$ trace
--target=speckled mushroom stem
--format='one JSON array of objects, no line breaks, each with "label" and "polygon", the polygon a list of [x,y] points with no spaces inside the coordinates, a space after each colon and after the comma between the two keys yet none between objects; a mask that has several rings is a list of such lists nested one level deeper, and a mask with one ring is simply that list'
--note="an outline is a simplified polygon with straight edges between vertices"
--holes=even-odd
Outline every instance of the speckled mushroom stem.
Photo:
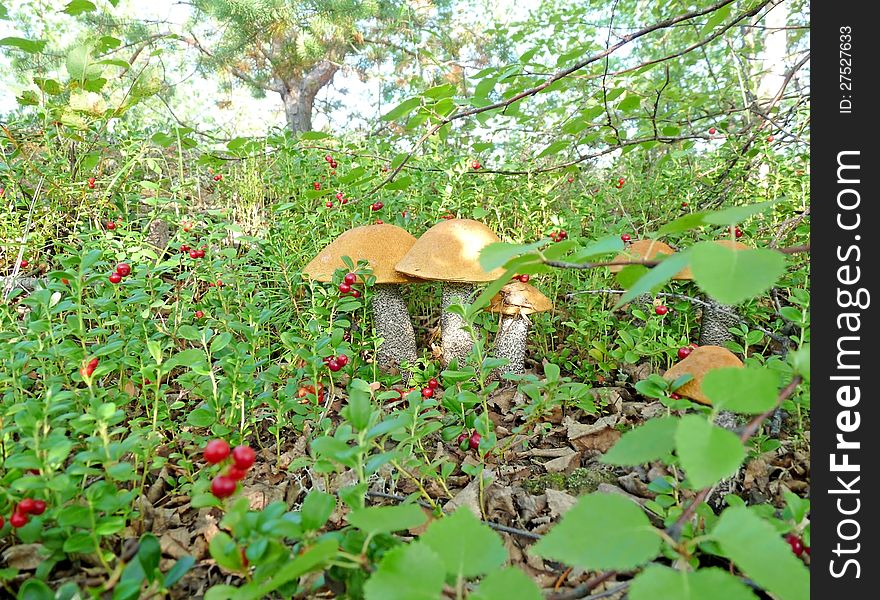
[{"label": "speckled mushroom stem", "polygon": [[528,318],[522,315],[505,315],[501,320],[494,344],[494,355],[498,358],[508,359],[509,363],[496,369],[493,373],[493,378],[498,378],[507,373],[521,374],[525,371],[526,341],[530,325]]},{"label": "speckled mushroom stem", "polygon": [[[400,362],[406,361],[413,365],[417,358],[417,350],[415,336],[407,306],[401,294],[400,286],[396,284],[376,284],[373,290],[372,302],[373,320],[377,336],[383,340],[378,349],[377,358],[380,368],[385,372],[399,370]],[[408,379],[408,373],[401,373],[406,383]]]},{"label": "speckled mushroom stem", "polygon": [[463,365],[473,346],[473,341],[470,334],[467,330],[465,320],[459,315],[449,311],[448,307],[454,304],[469,304],[473,302],[477,292],[476,286],[469,283],[453,283],[447,282],[443,284],[442,293],[441,333],[442,345],[442,360],[444,367],[449,365],[452,360],[456,359],[459,366]]},{"label": "speckled mushroom stem", "polygon": [[723,346],[724,342],[733,340],[734,336],[727,330],[739,324],[740,320],[734,308],[730,306],[723,305],[714,300],[706,298],[707,306],[703,306],[699,342],[701,346],[710,345]]}]

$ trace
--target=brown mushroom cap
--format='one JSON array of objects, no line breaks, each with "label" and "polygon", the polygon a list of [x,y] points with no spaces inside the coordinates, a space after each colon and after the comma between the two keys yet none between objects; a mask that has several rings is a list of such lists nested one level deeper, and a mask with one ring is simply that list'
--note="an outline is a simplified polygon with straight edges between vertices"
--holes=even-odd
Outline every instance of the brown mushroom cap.
[{"label": "brown mushroom cap", "polygon": [[336,269],[345,268],[342,256],[348,256],[355,264],[362,259],[368,261],[378,284],[389,284],[412,283],[418,281],[394,270],[395,265],[412,247],[416,242],[416,238],[401,227],[389,224],[375,224],[356,227],[344,233],[326,247],[311,261],[303,268],[303,273],[312,279],[323,282],[330,281]]},{"label": "brown mushroom cap", "polygon": [[[639,240],[630,244],[623,253],[616,256],[614,261],[631,261],[635,259],[651,260],[654,259],[659,255],[671,255],[675,253],[674,249],[665,243],[658,240]],[[691,279],[689,268],[687,267],[676,275],[671,279]],[[613,273],[619,273],[624,267],[624,265],[613,265],[608,268]]]},{"label": "brown mushroom cap", "polygon": [[[734,241],[729,239],[721,239],[714,242],[733,250],[748,250],[750,247],[738,241]],[[678,279],[693,280],[693,274],[690,266],[687,266],[672,279]]]},{"label": "brown mushroom cap", "polygon": [[509,315],[529,314],[551,310],[553,306],[551,301],[535,287],[526,283],[515,281],[505,285],[491,300],[487,311]]},{"label": "brown mushroom cap", "polygon": [[708,345],[695,348],[687,357],[674,365],[663,376],[665,380],[672,381],[685,374],[690,374],[694,378],[674,391],[680,395],[691,399],[702,404],[711,405],[710,399],[705,396],[701,389],[702,380],[706,373],[716,368],[731,367],[743,367],[742,361],[735,355],[724,347]]},{"label": "brown mushroom cap", "polygon": [[486,273],[479,264],[479,253],[490,244],[500,242],[498,236],[484,224],[471,219],[451,219],[441,221],[426,231],[416,242],[396,265],[397,271],[415,277],[431,280],[475,283],[492,281],[500,277],[504,272],[502,267]]}]

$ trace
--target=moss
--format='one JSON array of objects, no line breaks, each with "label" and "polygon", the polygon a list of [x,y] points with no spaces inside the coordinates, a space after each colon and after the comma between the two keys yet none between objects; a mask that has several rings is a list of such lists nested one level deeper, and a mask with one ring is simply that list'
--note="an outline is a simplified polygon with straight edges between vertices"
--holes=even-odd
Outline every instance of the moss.
[{"label": "moss", "polygon": [[525,480],[522,487],[531,494],[543,494],[548,488],[563,491],[576,495],[591,493],[596,491],[600,483],[617,483],[617,478],[608,468],[600,467],[578,468],[569,475],[558,473],[549,473]]}]

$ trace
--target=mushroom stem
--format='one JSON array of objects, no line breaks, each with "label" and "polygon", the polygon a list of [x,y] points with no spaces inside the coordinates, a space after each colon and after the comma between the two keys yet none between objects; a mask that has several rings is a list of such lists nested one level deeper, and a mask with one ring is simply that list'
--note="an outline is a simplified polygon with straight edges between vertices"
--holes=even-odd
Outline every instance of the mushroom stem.
[{"label": "mushroom stem", "polygon": [[706,297],[707,306],[703,307],[699,342],[700,346],[709,345],[723,346],[725,341],[732,341],[735,337],[727,330],[741,323],[734,307],[723,305],[712,299]]},{"label": "mushroom stem", "polygon": [[494,373],[494,377],[499,377],[507,373],[520,374],[525,371],[524,363],[526,352],[526,341],[530,325],[529,319],[523,315],[505,315],[500,322],[499,329],[495,340],[494,349],[495,357],[508,359],[509,363],[496,369]]},{"label": "mushroom stem", "polygon": [[473,339],[468,331],[466,321],[459,315],[448,311],[449,306],[457,303],[462,304],[469,304],[474,300],[477,289],[475,285],[469,283],[445,282],[442,288],[441,336],[442,342],[442,360],[444,367],[449,365],[452,360],[456,359],[459,366],[463,365],[466,359],[471,352],[473,345]]},{"label": "mushroom stem", "polygon": [[[407,306],[400,292],[400,286],[396,284],[376,284],[373,290],[372,305],[374,327],[377,335],[383,340],[378,349],[377,358],[380,368],[385,372],[398,369],[401,362],[406,361],[411,364],[415,363],[417,356],[415,336]],[[405,381],[409,378],[403,373]]]}]

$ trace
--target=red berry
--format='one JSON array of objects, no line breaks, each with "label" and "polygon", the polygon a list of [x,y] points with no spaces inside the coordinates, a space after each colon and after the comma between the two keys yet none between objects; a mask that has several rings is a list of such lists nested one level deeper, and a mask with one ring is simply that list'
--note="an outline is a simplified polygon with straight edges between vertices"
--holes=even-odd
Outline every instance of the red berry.
[{"label": "red berry", "polygon": [[199,251],[194,249],[192,250],[190,250],[189,254],[190,258],[195,259],[197,259],[199,256]]},{"label": "red berry", "polygon": [[194,315],[196,319],[200,319],[204,317],[204,314],[202,310],[199,310],[195,311]]},{"label": "red berry", "polygon": [[357,290],[352,290],[351,295],[355,298],[361,297],[360,296],[360,292]]},{"label": "red berry", "polygon": [[341,203],[343,205],[347,204],[348,202],[348,198],[342,198]]},{"label": "red berry", "polygon": [[70,281],[65,278],[61,278],[61,283],[65,285],[68,285]]},{"label": "red berry", "polygon": [[350,272],[345,275],[343,279],[344,283],[351,285],[355,283],[357,279],[357,278],[356,274]]},{"label": "red berry", "polygon": [[476,170],[480,169],[482,165],[480,163],[478,160],[474,160],[471,164],[472,169]]},{"label": "red berry", "polygon": [[375,212],[376,211],[381,210],[384,206],[384,204],[380,201],[375,201],[371,206],[371,210]]},{"label": "red berry", "polygon": [[805,547],[801,538],[797,535],[793,533],[790,533],[785,536],[785,540],[787,541],[791,548],[794,554],[799,557],[804,553]]},{"label": "red berry", "polygon": [[460,434],[457,438],[456,443],[460,445],[461,444],[466,440],[467,440],[469,436],[467,432],[465,431]]},{"label": "red berry", "polygon": [[526,283],[530,280],[530,276],[527,274],[523,274],[519,276],[519,281],[522,283]]},{"label": "red berry", "polygon": [[115,272],[114,272],[110,274],[108,278],[111,283],[116,284],[120,283],[122,281],[122,277],[119,273]]},{"label": "red berry", "polygon": [[697,348],[700,346],[696,343],[691,343],[690,342],[689,347],[693,348]]},{"label": "red berry", "polygon": [[775,138],[772,135],[767,137],[767,142],[773,142]]},{"label": "red berry", "polygon": [[708,132],[710,135],[714,135],[716,132],[716,128],[712,127],[710,127],[708,131]]},{"label": "red berry", "polygon": [[228,457],[230,453],[230,447],[228,443],[221,439],[214,439],[207,443],[203,452],[204,457],[207,462],[211,464],[216,464],[222,461]]},{"label": "red berry", "polygon": [[558,237],[563,240],[567,238],[567,232],[564,230],[560,230],[558,234]]},{"label": "red berry", "polygon": [[124,277],[128,276],[131,272],[131,266],[127,263],[119,263],[116,267],[116,271],[120,276]]},{"label": "red berry", "polygon": [[23,514],[30,514],[34,512],[35,506],[35,501],[30,498],[25,498],[19,502],[15,512],[20,512]]},{"label": "red berry", "polygon": [[96,179],[94,177],[90,177],[87,181],[88,186],[91,190],[95,188]]},{"label": "red berry", "polygon": [[478,449],[481,438],[481,436],[475,429],[469,438],[469,447],[474,450]]},{"label": "red berry", "polygon": [[333,161],[333,159],[332,155],[328,154],[326,156],[325,154],[324,160],[329,163]]},{"label": "red berry", "polygon": [[88,368],[93,370],[97,367],[99,363],[99,359],[97,358],[92,358],[87,364]]},{"label": "red berry", "polygon": [[681,204],[681,208],[682,206],[683,208],[688,206],[688,203],[686,202],[682,202]]},{"label": "red berry", "polygon": [[238,468],[246,470],[252,467],[255,461],[256,453],[253,449],[246,445],[238,445],[232,452],[233,463]]},{"label": "red berry", "polygon": [[29,520],[27,515],[16,511],[10,517],[9,521],[11,526],[15,528],[19,528],[25,526]]},{"label": "red berry", "polygon": [[346,294],[350,292],[352,287],[348,284],[343,282],[343,283],[339,284],[338,288],[340,293],[342,294]]},{"label": "red berry", "polygon": [[25,268],[29,265],[29,261],[25,259],[22,259],[20,263],[21,268]]},{"label": "red berry", "polygon": [[428,382],[427,384],[429,389],[435,389],[439,387],[439,383],[436,378],[431,378]]},{"label": "red berry", "polygon": [[335,174],[335,170],[338,165],[338,164],[335,160],[330,162],[331,172],[329,173],[334,174]]},{"label": "red berry", "polygon": [[111,221],[106,224],[106,229],[110,230],[114,230],[116,227],[116,223],[112,221]]},{"label": "red berry", "polygon": [[574,182],[574,178],[572,177],[568,177],[567,180],[568,183],[572,183]]},{"label": "red berry", "polygon": [[735,238],[741,238],[743,235],[743,231],[738,227],[734,230]]},{"label": "red berry", "polygon": [[40,499],[34,499],[34,506],[30,514],[38,515],[42,515],[45,511],[47,507],[46,502]]},{"label": "red berry", "polygon": [[218,181],[222,180],[222,176],[221,174],[217,174],[213,176],[214,181]]},{"label": "red berry", "polygon": [[338,372],[342,367],[336,358],[332,358],[326,362],[327,367],[330,371],[334,372]]},{"label": "red berry", "polygon": [[670,394],[670,398],[675,399],[673,400],[678,400],[682,398],[680,395],[674,392]]},{"label": "red berry", "polygon": [[190,246],[186,245],[187,244],[182,244],[180,247],[180,252],[182,253],[186,253],[190,251],[191,250]]},{"label": "red berry", "polygon": [[661,316],[667,314],[667,313],[669,309],[664,305],[659,305],[655,307],[655,314]]},{"label": "red berry", "polygon": [[[5,520],[3,516],[1,514],[0,516],[0,530],[5,524]],[[0,196],[4,195],[3,194],[3,190],[4,189],[0,188]]]},{"label": "red berry", "polygon": [[694,349],[689,346],[685,346],[678,349],[677,354],[679,359],[683,359],[690,355],[690,354],[693,350]]},{"label": "red berry", "polygon": [[205,257],[205,250],[203,249],[199,249],[197,252],[197,258],[199,258],[200,259]]},{"label": "red berry", "polygon": [[384,224],[384,221],[380,219],[377,219],[376,222],[376,224]]},{"label": "red berry", "polygon": [[620,236],[622,241],[625,242],[629,242],[631,241],[631,237],[630,234],[625,233]]},{"label": "red berry", "polygon": [[211,491],[214,496],[222,499],[231,496],[235,491],[238,483],[233,479],[225,475],[221,475],[213,478],[211,485]]},{"label": "red berry", "polygon": [[316,190],[320,190],[321,188],[321,186],[320,182],[314,182],[313,184],[313,188]]},{"label": "red berry", "polygon": [[340,354],[340,355],[336,357],[337,362],[343,367],[344,367],[348,364],[349,360],[348,356],[344,354]]},{"label": "red berry", "polygon": [[218,287],[223,287],[224,285],[223,281],[221,280],[217,280],[215,285]]},{"label": "red berry", "polygon": [[429,387],[426,387],[422,389],[421,393],[424,398],[429,398],[433,397],[434,393],[434,389],[433,389]]},{"label": "red berry", "polygon": [[344,197],[344,194],[340,191],[336,193],[335,196],[337,200],[342,201]]},{"label": "red berry", "polygon": [[235,465],[231,465],[227,470],[225,476],[235,481],[241,481],[246,475],[246,470]]}]

